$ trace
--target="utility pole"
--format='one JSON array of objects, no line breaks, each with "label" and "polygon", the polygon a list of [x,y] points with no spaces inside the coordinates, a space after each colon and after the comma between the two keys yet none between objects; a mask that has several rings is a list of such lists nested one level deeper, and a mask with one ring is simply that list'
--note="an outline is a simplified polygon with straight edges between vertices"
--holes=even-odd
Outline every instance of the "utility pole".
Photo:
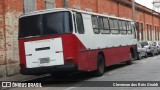
[{"label": "utility pole", "polygon": [[135,21],[135,0],[132,0],[132,20]]}]

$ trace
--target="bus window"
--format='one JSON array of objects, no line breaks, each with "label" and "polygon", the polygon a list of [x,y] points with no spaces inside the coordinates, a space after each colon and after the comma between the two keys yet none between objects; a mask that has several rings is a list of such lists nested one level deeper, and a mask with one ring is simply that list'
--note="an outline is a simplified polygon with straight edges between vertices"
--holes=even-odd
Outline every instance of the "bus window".
[{"label": "bus window", "polygon": [[100,31],[103,31],[103,26],[104,28],[103,23],[103,18],[101,17],[97,18],[99,19],[99,27]]},{"label": "bus window", "polygon": [[[72,32],[72,27],[71,18],[71,14],[67,12],[61,12],[57,13],[52,13],[44,14],[43,17],[43,22],[44,26],[43,24],[44,32],[43,30],[44,34],[44,35],[59,34],[68,33]],[[70,18],[69,16],[70,14]]]},{"label": "bus window", "polygon": [[37,36],[41,36],[57,34],[72,33],[72,29],[73,29],[72,25],[71,14],[70,12],[56,12],[52,13],[42,14],[30,16],[20,18],[19,23],[19,38],[23,38]]},{"label": "bus window", "polygon": [[36,36],[41,35],[42,31],[41,32],[42,28],[42,27],[41,23],[42,25],[41,21],[42,17],[41,15],[36,15],[34,16],[27,17],[21,18],[20,17],[19,24],[19,38],[22,38],[32,36]]},{"label": "bus window", "polygon": [[114,23],[113,19],[109,19],[110,29],[113,30],[115,29],[114,24]]},{"label": "bus window", "polygon": [[103,24],[104,28],[104,30],[100,33],[105,34],[109,34],[110,32],[109,22],[108,18],[103,18],[103,20],[104,26]]},{"label": "bus window", "polygon": [[98,20],[97,16],[92,16],[91,20],[92,19],[93,30],[95,34],[99,34],[100,32],[98,25]]},{"label": "bus window", "polygon": [[84,34],[84,27],[82,15],[80,13],[76,13],[76,16],[77,28],[79,34]]},{"label": "bus window", "polygon": [[114,34],[118,34],[119,33],[119,29],[118,22],[116,19],[111,19],[109,20],[110,24],[110,28],[112,33]]},{"label": "bus window", "polygon": [[113,20],[115,29],[113,30],[112,31],[113,34],[119,34],[119,29],[118,20],[115,19]]},{"label": "bus window", "polygon": [[127,32],[128,34],[132,34],[131,23],[130,22],[126,22],[127,26]]},{"label": "bus window", "polygon": [[127,29],[125,21],[121,21],[120,19],[119,23],[120,29],[121,34],[127,34]]}]

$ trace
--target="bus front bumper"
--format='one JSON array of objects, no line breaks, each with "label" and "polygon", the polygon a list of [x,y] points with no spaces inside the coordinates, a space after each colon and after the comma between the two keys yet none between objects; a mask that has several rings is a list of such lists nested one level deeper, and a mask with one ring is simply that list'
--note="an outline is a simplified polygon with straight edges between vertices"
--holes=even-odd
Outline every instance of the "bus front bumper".
[{"label": "bus front bumper", "polygon": [[76,71],[77,69],[77,65],[60,65],[58,66],[54,66],[44,67],[30,68],[22,68],[20,69],[20,73],[24,75],[34,75],[47,74],[51,74],[55,72],[63,72],[67,71],[65,72],[70,71]]}]

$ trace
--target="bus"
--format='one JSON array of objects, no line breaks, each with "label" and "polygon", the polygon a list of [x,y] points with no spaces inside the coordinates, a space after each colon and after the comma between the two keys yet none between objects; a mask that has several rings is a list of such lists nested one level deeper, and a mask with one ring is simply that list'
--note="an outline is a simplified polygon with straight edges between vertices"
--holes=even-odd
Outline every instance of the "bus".
[{"label": "bus", "polygon": [[46,73],[52,74],[60,72],[73,71],[85,71],[89,72],[91,71],[95,72],[95,75],[99,76],[103,75],[105,71],[105,67],[112,65],[126,62],[128,64],[132,64],[133,59],[137,57],[137,48],[136,31],[135,26],[133,21],[128,19],[120,18],[113,16],[106,15],[90,12],[85,11],[66,8],[56,8],[52,9],[37,11],[33,12],[22,15],[19,19],[19,44],[20,64],[21,70],[20,68],[20,73],[25,75],[44,74],[48,74]]}]

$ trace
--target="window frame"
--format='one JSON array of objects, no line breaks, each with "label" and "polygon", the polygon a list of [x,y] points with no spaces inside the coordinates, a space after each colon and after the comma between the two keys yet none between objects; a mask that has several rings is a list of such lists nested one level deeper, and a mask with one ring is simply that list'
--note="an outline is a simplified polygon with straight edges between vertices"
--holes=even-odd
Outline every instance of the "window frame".
[{"label": "window frame", "polygon": [[150,27],[149,31],[150,29],[150,40],[152,40],[152,25],[150,23],[149,27]]},{"label": "window frame", "polygon": [[[100,34],[99,24],[99,20],[97,15],[91,15],[92,26],[94,34]],[[96,17],[97,24],[97,28],[94,28],[93,25],[93,17],[95,19]],[[98,33],[95,32],[95,29],[99,30],[98,31]],[[95,24],[96,24],[96,23],[95,22]]]},{"label": "window frame", "polygon": [[[160,40],[159,37],[160,39],[160,32],[157,33],[158,37],[157,35],[157,40]],[[159,26],[157,26],[157,32],[159,30]]]},{"label": "window frame", "polygon": [[141,38],[143,41],[144,37],[144,23],[140,23],[141,31],[140,29],[141,33]]},{"label": "window frame", "polygon": [[[102,29],[103,31],[104,27],[103,17],[99,16],[101,17],[98,17],[98,24],[100,32],[101,32]],[[101,19],[101,20],[100,21],[100,19]]]},{"label": "window frame", "polygon": [[[110,29],[109,20],[107,17],[100,16],[99,18],[98,16],[99,24],[100,24],[100,17],[102,20],[102,26],[103,26],[101,30],[100,26],[99,27],[100,33],[103,34],[110,34],[111,33]],[[108,23],[107,23],[109,28],[107,28],[109,29],[105,28],[105,25],[104,20],[106,19]],[[101,32],[103,31],[110,31],[108,32]]]},{"label": "window frame", "polygon": [[31,7],[27,4],[30,4],[25,2],[29,2],[29,0],[24,0],[23,1],[23,13],[27,13],[32,12],[37,10],[37,4],[36,0],[30,0],[30,1],[34,1],[36,3],[32,4],[34,5],[34,11],[32,7],[32,9],[33,10],[27,9]]},{"label": "window frame", "polygon": [[[26,38],[30,36],[36,37],[37,36],[45,36],[56,35],[65,34],[69,34],[73,33],[74,28],[73,30],[72,14],[70,11],[69,11],[62,11],[58,12],[53,12],[42,14],[30,16],[22,17],[19,19],[19,24],[18,37],[19,38],[21,39]],[[69,25],[70,29],[67,29],[71,31],[69,32],[64,32],[64,29],[62,33],[52,33],[46,34],[46,32],[44,32],[46,28],[44,24],[46,24],[44,17],[45,19],[45,15],[50,14],[56,13],[60,13],[61,12],[68,12],[70,14],[69,17],[69,23],[70,23]],[[23,23],[20,23],[21,20],[20,19],[26,18],[29,17],[33,17],[34,16],[39,16],[40,18],[41,25],[42,23],[40,30],[39,28],[40,33],[37,35],[30,35],[26,36],[28,35],[23,35],[22,37],[22,33],[24,32],[20,33],[22,32],[20,31],[26,31],[21,29],[21,25],[19,25]],[[27,26],[30,27],[32,26]]]},{"label": "window frame", "polygon": [[149,30],[150,32],[149,28],[149,24],[146,24],[147,28],[147,40],[149,40]]},{"label": "window frame", "polygon": [[55,2],[53,1],[54,2],[48,1],[44,1],[45,5],[45,9],[53,9],[51,8],[47,8],[47,3],[50,4],[54,5],[53,6],[53,8],[57,7],[55,6]]},{"label": "window frame", "polygon": [[[77,12],[74,14],[76,14],[75,17],[76,25],[76,29],[79,34],[85,34],[85,30],[84,26],[83,17],[81,13]],[[80,24],[82,24],[83,32],[81,32],[83,33],[79,32],[77,21],[77,14],[79,14],[81,18],[82,23]]]},{"label": "window frame", "polygon": [[[120,34],[119,25],[118,21],[120,20],[113,18],[109,18],[109,24],[111,33],[114,34]],[[110,20],[112,20],[113,25],[114,29],[111,29],[111,27],[110,23],[111,25]],[[115,26],[115,21],[117,21],[117,23],[118,27],[116,29]],[[115,31],[119,31],[117,33],[113,33],[112,31],[114,30]]]},{"label": "window frame", "polygon": [[155,38],[156,41],[157,39],[157,32],[156,34],[157,30],[157,26],[154,26],[155,35],[154,39]]},{"label": "window frame", "polygon": [[[127,34],[127,29],[126,21],[124,20],[118,20],[121,22],[122,30],[120,27],[119,30],[120,28],[120,34],[125,35]],[[124,28],[122,22],[124,22],[125,26],[125,28],[126,30],[124,30]],[[125,31],[126,32],[124,33],[121,32],[121,31]],[[120,24],[119,21],[118,23]]]}]

